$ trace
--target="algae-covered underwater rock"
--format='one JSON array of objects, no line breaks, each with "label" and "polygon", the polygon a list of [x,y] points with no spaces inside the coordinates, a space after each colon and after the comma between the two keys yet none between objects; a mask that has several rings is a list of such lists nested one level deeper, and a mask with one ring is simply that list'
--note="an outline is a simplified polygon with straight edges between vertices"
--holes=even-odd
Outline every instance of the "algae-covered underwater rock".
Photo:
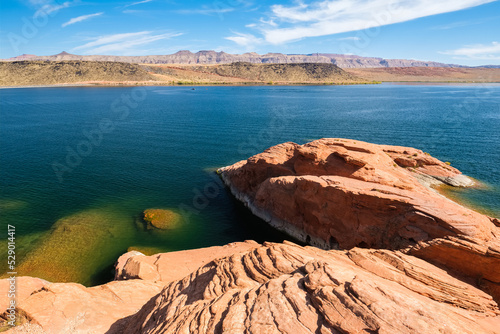
[{"label": "algae-covered underwater rock", "polygon": [[144,211],[143,216],[144,221],[147,223],[148,227],[151,226],[158,229],[172,229],[178,227],[182,220],[182,216],[180,214],[168,209],[148,209]]},{"label": "algae-covered underwater rock", "polygon": [[34,247],[19,263],[16,269],[19,275],[38,277],[53,282],[76,282],[86,285],[93,284],[93,275],[97,275],[116,259],[117,254],[128,248],[126,244],[128,237],[134,233],[133,225],[127,216],[121,215],[111,208],[101,208],[84,210],[58,220],[47,234],[41,238]]}]

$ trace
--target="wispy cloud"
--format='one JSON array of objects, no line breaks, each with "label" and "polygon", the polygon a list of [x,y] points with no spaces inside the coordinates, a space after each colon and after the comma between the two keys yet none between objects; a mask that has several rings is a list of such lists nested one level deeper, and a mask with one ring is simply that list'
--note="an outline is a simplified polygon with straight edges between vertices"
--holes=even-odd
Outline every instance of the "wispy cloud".
[{"label": "wispy cloud", "polygon": [[262,39],[255,36],[251,34],[247,34],[235,32],[235,36],[225,37],[225,39],[232,41],[243,47],[250,48],[254,47],[254,46],[262,43]]},{"label": "wispy cloud", "polygon": [[408,21],[428,16],[456,11],[492,2],[497,0],[443,0],[439,1],[431,0],[323,0],[306,3],[302,2],[292,6],[278,5],[271,6],[271,12],[268,20],[274,24],[267,24],[263,23],[257,28],[262,35],[264,40],[273,44],[281,44],[309,37],[323,36],[360,30]]},{"label": "wispy cloud", "polygon": [[146,45],[156,41],[170,39],[174,37],[182,35],[181,33],[168,33],[156,34],[150,31],[143,31],[139,32],[116,34],[96,37],[92,41],[72,49],[71,52],[82,52],[85,54],[108,54],[123,55],[133,53],[138,53],[136,47]]},{"label": "wispy cloud", "polygon": [[97,13],[86,15],[81,16],[73,18],[66,22],[61,25],[63,27],[87,20],[92,18],[95,17],[99,16],[103,14],[103,12],[98,12],[100,13]]},{"label": "wispy cloud", "polygon": [[451,55],[458,59],[464,59],[487,60],[500,60],[500,42],[493,42],[488,45],[481,44],[471,45],[467,45],[459,49],[440,52],[442,54]]},{"label": "wispy cloud", "polygon": [[134,6],[141,4],[148,3],[153,1],[155,0],[144,0],[142,1],[134,2],[130,4],[124,6],[123,8]]},{"label": "wispy cloud", "polygon": [[38,11],[49,15],[58,11],[62,9],[70,7],[77,4],[81,2],[80,0],[68,1],[61,3],[61,1],[47,0],[29,0],[29,3],[36,8],[38,8]]},{"label": "wispy cloud", "polygon": [[351,41],[359,41],[360,39],[360,37],[352,36],[348,37],[340,38],[337,40],[342,41],[348,40]]},{"label": "wispy cloud", "polygon": [[68,1],[58,5],[52,4],[45,4],[40,10],[48,14],[51,14],[65,8],[67,8],[74,4],[78,2],[79,1],[72,1],[74,2]]}]

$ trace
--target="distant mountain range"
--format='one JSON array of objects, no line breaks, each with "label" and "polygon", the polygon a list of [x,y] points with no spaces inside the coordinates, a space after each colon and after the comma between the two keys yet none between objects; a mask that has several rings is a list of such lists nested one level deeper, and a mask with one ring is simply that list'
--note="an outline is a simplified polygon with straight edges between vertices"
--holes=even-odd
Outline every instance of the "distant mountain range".
[{"label": "distant mountain range", "polygon": [[[76,55],[65,52],[50,56],[41,56],[24,54],[20,56],[4,59],[4,61],[35,60],[41,60],[60,61],[64,60],[107,61],[123,62],[145,64],[196,64],[200,65],[221,64],[225,64],[237,62],[246,62],[256,64],[285,63],[327,63],[336,65],[342,68],[376,68],[399,67],[451,67],[458,68],[466,66],[428,61],[424,61],[401,59],[386,59],[374,57],[365,57],[354,55],[350,55],[318,53],[304,55],[298,54],[291,54],[271,53],[260,55],[254,52],[241,54],[231,54],[223,52],[209,51],[201,51],[194,53],[187,51],[180,51],[174,54],[167,55],[133,56]],[[482,67],[499,68],[499,65],[482,66]]]}]

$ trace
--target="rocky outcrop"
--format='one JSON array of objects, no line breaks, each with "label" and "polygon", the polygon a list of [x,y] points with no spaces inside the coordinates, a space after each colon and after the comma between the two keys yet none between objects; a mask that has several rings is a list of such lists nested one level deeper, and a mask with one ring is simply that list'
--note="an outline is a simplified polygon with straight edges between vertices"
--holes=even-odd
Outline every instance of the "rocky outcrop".
[{"label": "rocky outcrop", "polygon": [[[499,230],[492,219],[451,201],[432,189],[429,185],[447,184],[464,186],[474,184],[473,180],[462,175],[459,171],[419,150],[411,148],[379,145],[344,139],[322,139],[303,145],[288,143],[275,146],[260,154],[220,170],[220,174],[235,196],[245,203],[254,213],[275,227],[302,241],[326,249],[350,249],[354,247],[396,249],[411,253],[462,274],[474,280],[484,279],[496,286],[500,281],[500,272],[490,269],[492,265],[500,266],[499,249]],[[492,293],[497,299],[500,295]]]},{"label": "rocky outcrop", "polygon": [[327,251],[287,244],[266,244],[251,251],[222,258],[209,263],[183,279],[169,284],[124,325],[111,328],[122,333],[343,333],[496,333],[500,323],[498,305],[485,293],[452,277],[444,271],[414,257],[397,252],[382,250],[353,249],[349,251]]},{"label": "rocky outcrop", "polygon": [[247,204],[252,211],[278,228],[286,231],[299,240],[324,248],[342,248],[347,249],[357,246],[376,248],[400,249],[420,242],[448,236],[466,235],[485,242],[494,239],[497,228],[488,217],[463,207],[424,185],[431,184],[469,184],[473,182],[454,168],[416,149],[372,144],[344,139],[322,139],[303,145],[292,143],[280,144],[246,160],[219,170],[220,174],[235,196]]}]

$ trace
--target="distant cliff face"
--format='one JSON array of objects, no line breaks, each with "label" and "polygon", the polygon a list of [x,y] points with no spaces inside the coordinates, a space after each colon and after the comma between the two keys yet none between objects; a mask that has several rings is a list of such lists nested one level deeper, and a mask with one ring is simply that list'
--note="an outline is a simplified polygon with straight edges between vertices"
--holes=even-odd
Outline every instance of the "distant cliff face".
[{"label": "distant cliff face", "polygon": [[329,54],[324,54],[318,53],[306,55],[287,55],[279,53],[271,53],[260,55],[254,52],[241,54],[231,54],[223,52],[209,51],[201,51],[194,53],[187,51],[180,51],[174,54],[168,55],[134,56],[115,56],[93,55],[86,56],[70,54],[66,52],[50,56],[44,56],[22,55],[8,60],[76,60],[99,61],[115,61],[148,64],[224,64],[238,62],[245,62],[257,64],[278,63],[327,63],[334,64],[342,68],[369,68],[392,67],[461,67],[460,65],[442,64],[444,63],[399,59],[387,59],[372,57],[364,57],[353,55]]}]

